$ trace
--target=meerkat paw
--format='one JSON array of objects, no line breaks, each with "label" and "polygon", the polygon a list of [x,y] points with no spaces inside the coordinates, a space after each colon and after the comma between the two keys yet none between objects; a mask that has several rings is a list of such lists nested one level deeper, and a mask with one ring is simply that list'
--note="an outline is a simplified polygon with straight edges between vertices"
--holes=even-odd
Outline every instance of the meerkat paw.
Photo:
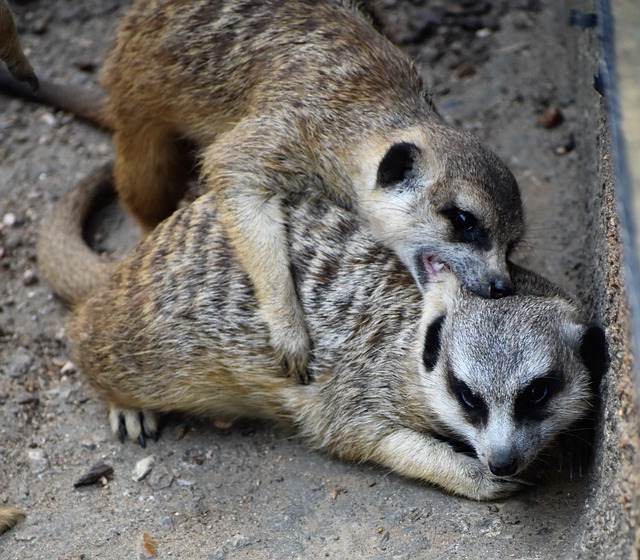
[{"label": "meerkat paw", "polygon": [[110,405],[109,419],[113,435],[114,433],[123,444],[127,434],[131,441],[138,442],[144,449],[148,437],[157,442],[158,434],[158,419],[154,412],[147,410],[141,410],[118,407],[114,405]]},{"label": "meerkat paw", "polygon": [[488,473],[479,465],[471,465],[467,470],[469,486],[464,491],[460,493],[470,498],[481,501],[498,499],[507,497],[522,489],[525,484],[523,481],[517,480],[510,478],[501,478],[495,477]]},{"label": "meerkat paw", "polygon": [[278,360],[284,372],[287,377],[296,377],[303,383],[307,383],[311,380],[308,370],[308,360],[311,344],[304,324],[296,327],[279,325],[277,328],[273,328],[271,332],[271,341],[275,351]]}]

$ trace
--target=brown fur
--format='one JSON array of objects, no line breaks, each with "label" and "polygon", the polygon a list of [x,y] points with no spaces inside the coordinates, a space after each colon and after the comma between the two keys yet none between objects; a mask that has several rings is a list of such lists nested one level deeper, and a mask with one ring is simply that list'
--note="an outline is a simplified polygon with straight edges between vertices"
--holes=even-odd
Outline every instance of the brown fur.
[{"label": "brown fur", "polygon": [[[287,1],[137,0],[126,15],[105,64],[102,81],[108,93],[104,117],[114,132],[116,188],[123,202],[148,233],[174,211],[184,191],[187,168],[177,140],[186,138],[198,145],[205,188],[216,192],[221,217],[242,265],[253,281],[263,317],[270,326],[271,340],[286,371],[305,379],[309,345],[306,324],[289,270],[282,199],[303,193],[321,194],[364,219],[384,244],[397,252],[422,286],[426,281],[426,252],[445,262],[472,290],[485,296],[504,294],[509,288],[506,254],[523,234],[522,212],[517,184],[502,162],[471,137],[452,130],[441,121],[408,57],[374,30],[367,18],[348,1]],[[488,243],[458,243],[449,212],[460,207],[475,214]],[[406,147],[387,159],[395,145]]]}]

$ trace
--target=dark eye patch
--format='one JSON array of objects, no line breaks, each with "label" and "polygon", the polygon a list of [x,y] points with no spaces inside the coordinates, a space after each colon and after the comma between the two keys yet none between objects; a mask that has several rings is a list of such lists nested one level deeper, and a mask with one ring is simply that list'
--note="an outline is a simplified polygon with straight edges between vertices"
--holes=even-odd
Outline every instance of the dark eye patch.
[{"label": "dark eye patch", "polygon": [[434,431],[430,431],[429,434],[436,439],[449,445],[458,453],[477,458],[477,454],[473,446],[461,439],[450,434],[444,434]]},{"label": "dark eye patch", "polygon": [[488,231],[482,227],[477,217],[471,212],[462,210],[456,207],[451,208],[441,212],[450,222],[452,226],[454,239],[459,242],[466,243],[475,243],[485,250],[491,249],[491,242]]},{"label": "dark eye patch", "polygon": [[415,144],[404,142],[393,144],[379,164],[378,173],[378,185],[384,188],[393,187],[409,178],[414,168],[419,153],[419,149]]},{"label": "dark eye patch", "polygon": [[436,365],[440,351],[441,341],[440,335],[445,318],[444,314],[434,320],[428,327],[425,337],[425,342],[423,350],[423,363],[428,370],[432,370]]},{"label": "dark eye patch", "polygon": [[466,383],[456,377],[449,368],[448,377],[449,389],[451,393],[457,400],[464,413],[473,425],[487,424],[488,414],[488,408],[484,399],[472,391]]},{"label": "dark eye patch", "polygon": [[533,420],[540,421],[549,416],[550,412],[547,406],[554,395],[561,391],[565,383],[563,375],[560,372],[554,371],[545,376],[534,380],[522,390],[516,399],[515,404],[515,416],[518,421],[529,420]]}]

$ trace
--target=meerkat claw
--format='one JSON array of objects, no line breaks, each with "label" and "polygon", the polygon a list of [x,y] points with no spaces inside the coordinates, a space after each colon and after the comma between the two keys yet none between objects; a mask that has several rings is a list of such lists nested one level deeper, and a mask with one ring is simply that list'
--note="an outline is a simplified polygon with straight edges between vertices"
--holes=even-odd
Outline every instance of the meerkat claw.
[{"label": "meerkat claw", "polygon": [[127,432],[125,422],[124,414],[120,413],[118,416],[118,423],[117,432],[119,441],[124,444],[126,438]]},{"label": "meerkat claw", "polygon": [[155,413],[147,410],[127,409],[117,407],[112,405],[110,410],[109,417],[112,431],[123,444],[127,436],[131,441],[136,442],[142,447],[146,449],[147,437],[157,441],[158,437],[158,425]]}]

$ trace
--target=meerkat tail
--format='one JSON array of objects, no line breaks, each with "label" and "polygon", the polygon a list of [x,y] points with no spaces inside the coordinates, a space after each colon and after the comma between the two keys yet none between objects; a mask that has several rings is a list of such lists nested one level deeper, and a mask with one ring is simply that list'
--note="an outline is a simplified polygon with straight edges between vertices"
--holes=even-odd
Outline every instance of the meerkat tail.
[{"label": "meerkat tail", "polygon": [[17,31],[10,8],[5,0],[0,0],[0,59],[6,63],[8,70],[15,79],[29,84],[30,90],[33,92],[38,91],[39,83],[34,71],[21,48]]},{"label": "meerkat tail", "polygon": [[62,84],[47,80],[39,80],[39,86],[36,90],[17,80],[15,75],[0,67],[0,91],[10,96],[55,107],[68,112],[90,123],[106,130],[111,130],[103,114],[104,94],[91,91],[81,88]]},{"label": "meerkat tail", "polygon": [[13,527],[25,518],[25,514],[21,511],[17,509],[0,507],[0,534],[4,533]]},{"label": "meerkat tail", "polygon": [[43,219],[37,243],[37,257],[39,266],[56,294],[70,304],[77,304],[84,300],[106,281],[116,266],[116,262],[103,258],[89,247],[84,238],[83,231],[86,221],[91,214],[105,203],[114,193],[112,179],[112,164],[107,164],[95,170],[66,194]]}]

